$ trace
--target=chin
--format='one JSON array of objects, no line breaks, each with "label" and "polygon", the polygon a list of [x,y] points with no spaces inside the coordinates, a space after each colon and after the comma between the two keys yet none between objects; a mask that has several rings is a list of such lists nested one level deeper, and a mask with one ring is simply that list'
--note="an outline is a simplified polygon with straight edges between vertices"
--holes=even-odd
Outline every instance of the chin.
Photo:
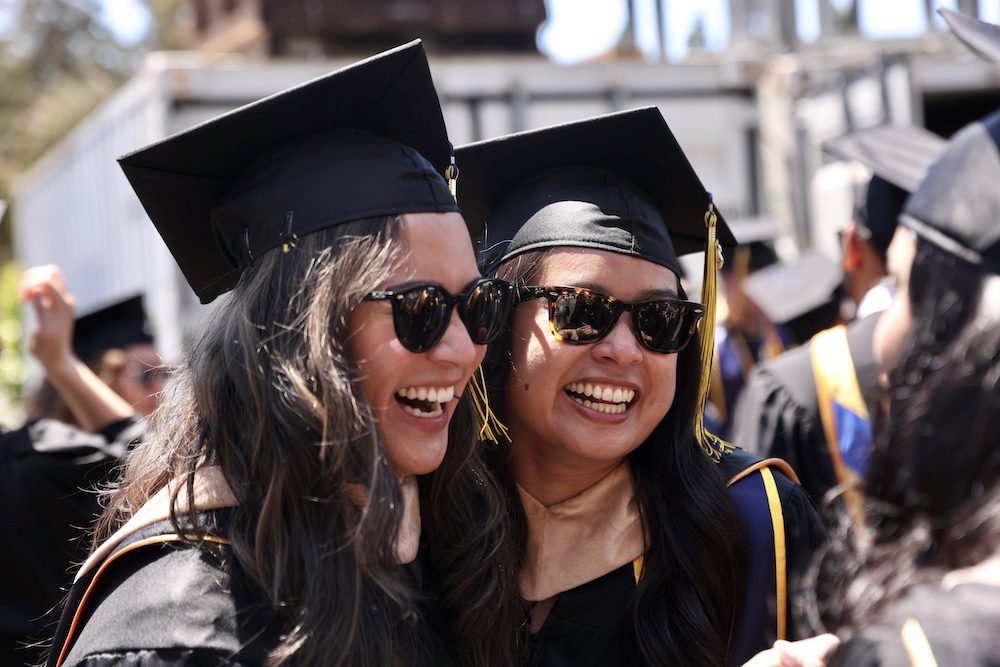
[{"label": "chin", "polygon": [[447,448],[447,443],[429,442],[420,442],[412,439],[406,446],[406,450],[401,457],[391,457],[391,465],[398,476],[403,477],[414,475],[425,475],[434,471],[442,464]]}]

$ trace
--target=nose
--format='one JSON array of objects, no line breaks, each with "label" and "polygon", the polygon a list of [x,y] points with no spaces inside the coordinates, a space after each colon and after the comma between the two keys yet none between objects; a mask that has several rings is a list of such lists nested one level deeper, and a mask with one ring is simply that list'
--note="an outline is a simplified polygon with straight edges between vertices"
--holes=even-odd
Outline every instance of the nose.
[{"label": "nose", "polygon": [[452,311],[447,329],[439,342],[427,352],[428,357],[437,362],[457,366],[471,372],[481,362],[486,350],[486,346],[478,346],[473,343],[465,326],[460,317],[457,308]]},{"label": "nose", "polygon": [[630,313],[626,312],[621,315],[608,334],[593,346],[592,354],[599,359],[623,366],[639,363],[643,357],[643,352],[632,330]]}]

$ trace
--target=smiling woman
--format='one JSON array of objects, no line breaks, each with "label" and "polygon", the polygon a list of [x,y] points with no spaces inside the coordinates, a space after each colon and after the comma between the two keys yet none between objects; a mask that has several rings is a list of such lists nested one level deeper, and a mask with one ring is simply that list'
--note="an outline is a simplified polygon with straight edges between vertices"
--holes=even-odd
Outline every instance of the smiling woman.
[{"label": "smiling woman", "polygon": [[[489,493],[493,480],[475,458],[466,386],[508,312],[511,290],[501,281],[480,279],[467,230],[442,173],[448,166],[449,146],[423,48],[417,41],[237,110],[121,159],[126,175],[196,293],[205,303],[229,291],[171,382],[149,438],[130,460],[97,529],[94,551],[77,576],[50,656],[49,665],[144,664],[450,665],[449,645],[435,633],[416,562],[418,544],[436,542],[453,504],[429,513],[431,534],[423,536],[417,476],[442,471],[422,483],[431,500],[447,490],[476,486],[486,505],[452,562],[458,572],[474,571],[489,585],[481,552],[507,540]],[[456,413],[462,426],[449,442],[449,424]]]},{"label": "smiling woman", "polygon": [[701,319],[712,307],[685,300],[677,254],[709,246],[714,253],[715,234],[729,245],[735,241],[656,108],[645,108],[470,145],[457,151],[464,173],[458,194],[466,217],[482,241],[484,270],[513,283],[519,297],[510,332],[491,344],[486,363],[491,394],[510,430],[511,449],[496,451],[495,471],[508,481],[508,494],[520,500],[509,517],[518,540],[516,556],[502,569],[517,573],[518,591],[530,618],[520,640],[530,665],[737,665],[787,633],[788,574],[807,559],[822,530],[811,504],[783,461],[760,461],[705,433],[702,426],[704,365]]}]

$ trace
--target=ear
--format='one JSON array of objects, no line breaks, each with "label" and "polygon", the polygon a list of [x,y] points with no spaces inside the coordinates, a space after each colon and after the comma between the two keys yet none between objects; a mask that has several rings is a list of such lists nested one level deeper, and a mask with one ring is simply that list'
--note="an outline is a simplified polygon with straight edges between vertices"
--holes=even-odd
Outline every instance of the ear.
[{"label": "ear", "polygon": [[860,266],[863,260],[864,249],[862,240],[857,233],[857,228],[852,221],[845,228],[843,233],[842,256],[842,268],[844,272],[852,272],[857,270]]}]

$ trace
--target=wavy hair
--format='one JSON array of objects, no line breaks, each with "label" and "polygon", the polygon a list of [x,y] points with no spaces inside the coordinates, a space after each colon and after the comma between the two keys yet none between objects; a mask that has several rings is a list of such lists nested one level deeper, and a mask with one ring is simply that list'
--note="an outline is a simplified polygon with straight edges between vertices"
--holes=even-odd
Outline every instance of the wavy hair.
[{"label": "wavy hair", "polygon": [[1000,407],[1000,276],[985,272],[919,237],[910,277],[911,334],[890,377],[889,414],[876,438],[863,490],[867,502],[866,527],[853,533],[844,527],[814,568],[818,599],[807,608],[809,622],[816,628],[860,628],[916,582],[938,579],[945,571],[974,565],[995,554],[1000,540],[1000,450],[996,445]]},{"label": "wavy hair", "polygon": [[[419,598],[395,562],[395,545],[402,518],[402,495],[347,348],[350,313],[406,256],[399,240],[399,218],[389,217],[358,221],[302,237],[291,252],[268,252],[250,266],[187,353],[185,363],[168,387],[146,443],[129,458],[122,482],[98,523],[95,544],[105,539],[155,493],[174,480],[183,480],[192,499],[195,472],[204,462],[220,466],[240,504],[233,510],[230,537],[235,565],[246,574],[286,623],[281,640],[268,657],[271,664],[395,665],[423,651],[424,622],[418,611]],[[471,432],[453,433],[445,459],[448,478],[466,483],[473,471],[467,463],[475,442]],[[171,519],[180,533],[192,526],[193,500],[181,508],[177,488],[171,502]],[[363,508],[351,501],[353,484],[367,488],[368,502]],[[458,412],[469,410],[462,400]]]},{"label": "wavy hair", "polygon": [[[628,456],[639,512],[647,540],[642,578],[631,602],[631,617],[626,632],[631,650],[644,665],[690,665],[727,664],[735,649],[737,629],[746,585],[746,547],[744,527],[717,466],[702,452],[693,435],[694,418],[698,407],[698,380],[702,372],[698,355],[699,341],[696,336],[678,356],[677,386],[673,405],[653,433]],[[511,365],[511,331],[489,347],[485,364],[492,398],[503,418],[504,390]],[[524,254],[499,267],[498,276],[519,286],[533,282],[551,251],[537,251]],[[526,551],[527,533],[525,516],[520,502],[508,505],[515,547],[510,571],[519,572]],[[511,498],[518,498],[511,468],[510,450],[498,451],[491,462]]]}]

